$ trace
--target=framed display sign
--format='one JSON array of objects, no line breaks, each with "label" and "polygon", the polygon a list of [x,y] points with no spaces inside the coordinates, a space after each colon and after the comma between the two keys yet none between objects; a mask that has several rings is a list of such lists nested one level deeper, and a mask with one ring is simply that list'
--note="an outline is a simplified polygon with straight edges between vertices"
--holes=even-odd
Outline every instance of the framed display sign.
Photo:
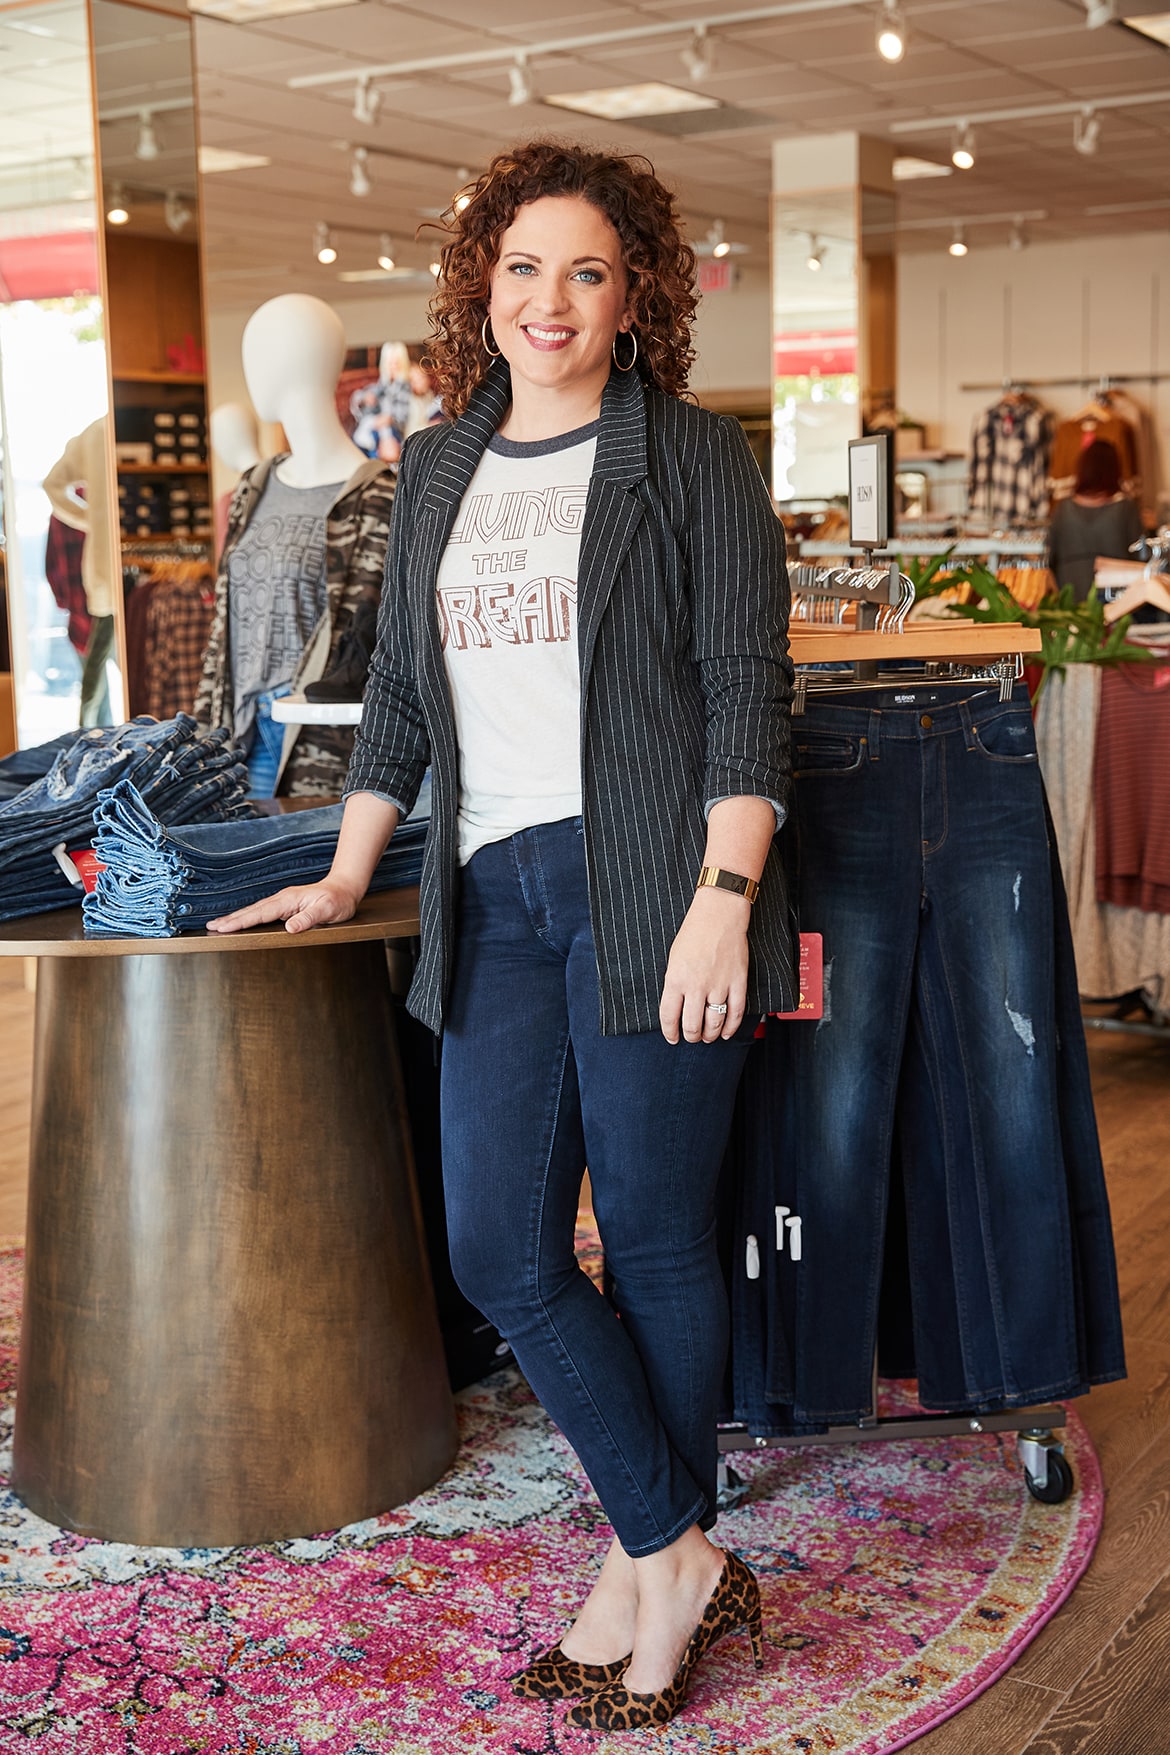
[{"label": "framed display sign", "polygon": [[893,532],[893,499],[892,434],[883,432],[849,441],[848,452],[850,543],[855,546],[882,548],[887,544]]}]

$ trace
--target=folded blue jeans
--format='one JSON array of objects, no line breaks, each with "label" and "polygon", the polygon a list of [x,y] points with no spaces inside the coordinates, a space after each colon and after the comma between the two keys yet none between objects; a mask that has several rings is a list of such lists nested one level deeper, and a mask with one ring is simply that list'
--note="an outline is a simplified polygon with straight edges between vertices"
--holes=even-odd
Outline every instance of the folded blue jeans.
[{"label": "folded blue jeans", "polygon": [[[507,1338],[534,1391],[576,1451],[620,1542],[633,1557],[662,1550],[696,1522],[707,1528],[715,1521],[718,1402],[727,1342],[727,1301],[715,1241],[715,1190],[736,1088],[756,1020],[730,1042],[671,1045],[659,1032],[603,1037],[580,818],[536,827],[480,849],[463,868],[452,991],[442,1043],[441,1124],[444,1188],[452,1267],[462,1292]],[[574,1256],[574,1226],[586,1163],[612,1291],[611,1304],[584,1275]]]}]

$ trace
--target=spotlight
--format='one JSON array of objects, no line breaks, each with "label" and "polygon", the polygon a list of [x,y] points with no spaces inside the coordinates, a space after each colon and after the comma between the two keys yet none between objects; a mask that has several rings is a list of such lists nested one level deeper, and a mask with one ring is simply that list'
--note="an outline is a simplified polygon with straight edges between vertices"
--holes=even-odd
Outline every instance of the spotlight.
[{"label": "spotlight", "polygon": [[318,262],[326,266],[333,264],[337,259],[338,253],[333,244],[329,227],[323,222],[318,222],[315,228],[313,246]]},{"label": "spotlight", "polygon": [[142,161],[153,161],[159,158],[161,151],[161,145],[153,124],[151,110],[143,109],[140,113],[137,138],[134,151],[136,158]]},{"label": "spotlight", "polygon": [[1028,241],[1023,220],[1017,218],[1013,223],[1009,241],[1009,249],[1017,252],[1026,248]]},{"label": "spotlight", "polygon": [[898,0],[883,0],[883,6],[878,22],[876,45],[880,56],[889,63],[901,62],[905,52],[907,37],[905,18]]},{"label": "spotlight", "polygon": [[1075,151],[1083,156],[1094,156],[1098,149],[1101,127],[1101,116],[1090,106],[1085,106],[1081,113],[1074,117],[1073,145]]},{"label": "spotlight", "polygon": [[955,225],[952,241],[948,247],[949,253],[954,257],[964,257],[968,252],[968,246],[965,239],[965,231],[963,226]]},{"label": "spotlight", "polygon": [[126,202],[126,197],[124,185],[120,183],[114,183],[112,190],[110,200],[106,210],[106,221],[112,225],[124,225],[128,223],[130,215]]},{"label": "spotlight", "polygon": [[364,125],[370,126],[375,123],[382,100],[381,92],[372,86],[369,75],[360,75],[356,84],[352,114],[355,120]]},{"label": "spotlight", "polygon": [[955,131],[951,155],[952,163],[961,170],[970,170],[975,165],[975,134],[971,125],[963,121]]},{"label": "spotlight", "polygon": [[517,107],[533,102],[535,89],[531,73],[529,69],[526,55],[519,54],[509,71],[510,90],[508,102],[512,106]]},{"label": "spotlight", "polygon": [[1086,10],[1086,24],[1088,29],[1097,29],[1113,21],[1115,17],[1115,7],[1114,0],[1085,0]]},{"label": "spotlight", "polygon": [[377,262],[379,267],[388,273],[394,269],[395,263],[392,241],[389,234],[381,233],[379,240]]},{"label": "spotlight", "polygon": [[466,193],[461,193],[455,200],[453,204],[454,211],[457,215],[463,213],[469,205],[472,197]]},{"label": "spotlight", "polygon": [[819,272],[823,265],[824,247],[815,235],[810,234],[809,241],[809,253],[807,259],[807,267],[809,271]]},{"label": "spotlight", "polygon": [[367,149],[363,146],[358,146],[353,151],[349,187],[350,195],[359,198],[364,198],[370,194],[372,186],[366,168],[368,157]]},{"label": "spotlight", "polygon": [[164,207],[164,216],[166,224],[172,233],[178,234],[193,218],[193,211],[184,201],[178,190],[170,189],[166,192]]},{"label": "spotlight", "polygon": [[680,57],[691,79],[697,82],[707,79],[713,71],[715,58],[713,45],[709,38],[706,24],[701,24],[695,28],[691,41],[681,52]]},{"label": "spotlight", "polygon": [[441,263],[437,260],[431,262],[428,266],[430,272],[435,279],[438,279],[441,273]]}]

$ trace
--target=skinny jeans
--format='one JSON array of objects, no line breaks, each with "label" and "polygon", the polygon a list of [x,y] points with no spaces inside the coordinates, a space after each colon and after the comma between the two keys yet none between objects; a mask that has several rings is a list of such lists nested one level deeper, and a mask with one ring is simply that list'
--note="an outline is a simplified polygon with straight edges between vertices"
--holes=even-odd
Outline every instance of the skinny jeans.
[{"label": "skinny jeans", "polygon": [[[672,1045],[658,1032],[602,1037],[581,818],[541,825],[480,849],[464,867],[452,991],[442,1048],[441,1111],[444,1184],[452,1265],[460,1289],[506,1337],[533,1390],[575,1450],[626,1553],[639,1558],[666,1548],[694,1523],[710,1528],[716,1518],[717,1420],[728,1338],[726,1292],[716,1246],[716,1188],[737,1087],[756,1021],[747,1022],[734,1041]],[[603,1296],[576,1263],[574,1234],[582,1177],[587,1165],[613,1296]]]}]

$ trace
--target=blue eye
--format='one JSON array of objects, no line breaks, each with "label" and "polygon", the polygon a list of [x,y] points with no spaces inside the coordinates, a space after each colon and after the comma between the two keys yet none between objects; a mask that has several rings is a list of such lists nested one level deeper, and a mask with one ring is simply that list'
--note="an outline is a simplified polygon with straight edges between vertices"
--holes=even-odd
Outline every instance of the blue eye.
[{"label": "blue eye", "polygon": [[520,262],[510,265],[509,272],[527,277],[530,274],[536,272],[533,264]]},{"label": "blue eye", "polygon": [[586,280],[588,284],[600,284],[602,280],[602,276],[598,271],[587,269],[583,269],[578,272],[577,278]]}]

